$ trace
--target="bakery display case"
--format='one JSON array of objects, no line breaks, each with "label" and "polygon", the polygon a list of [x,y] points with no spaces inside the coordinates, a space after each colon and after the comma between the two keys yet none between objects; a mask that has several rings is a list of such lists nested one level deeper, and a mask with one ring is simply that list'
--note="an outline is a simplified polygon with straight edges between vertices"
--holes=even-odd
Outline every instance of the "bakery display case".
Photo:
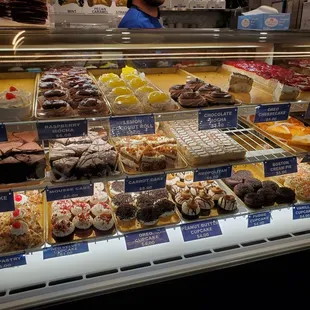
[{"label": "bakery display case", "polygon": [[100,294],[213,269],[221,268],[308,248],[310,216],[309,116],[310,82],[309,77],[310,33],[294,31],[284,32],[253,32],[213,29],[163,29],[158,31],[117,29],[95,30],[16,30],[0,31],[0,266],[0,309],[16,309]]}]

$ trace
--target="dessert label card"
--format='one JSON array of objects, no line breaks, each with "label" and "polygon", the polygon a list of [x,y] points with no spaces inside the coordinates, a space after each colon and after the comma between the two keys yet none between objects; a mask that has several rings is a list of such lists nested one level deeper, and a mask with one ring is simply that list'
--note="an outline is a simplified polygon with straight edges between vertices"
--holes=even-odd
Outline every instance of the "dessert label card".
[{"label": "dessert label card", "polygon": [[19,255],[15,255],[0,257],[0,269],[2,269],[14,267],[25,265],[27,264],[26,259],[27,258],[23,255],[17,254]]},{"label": "dessert label card", "polygon": [[194,182],[199,182],[209,180],[214,180],[227,178],[231,177],[232,173],[232,166],[230,165],[226,165],[228,166],[223,166],[219,167],[202,169],[198,169],[194,171]]},{"label": "dessert label card", "polygon": [[43,122],[37,122],[37,127],[39,139],[44,140],[51,140],[63,138],[69,138],[83,136],[87,135],[88,129],[88,124],[87,120],[73,120],[75,121],[71,121]]},{"label": "dessert label card", "polygon": [[289,157],[287,158],[283,158],[264,161],[264,176],[266,177],[270,177],[288,174],[295,173],[297,172],[297,158],[295,157]]},{"label": "dessert label card", "polygon": [[254,123],[272,122],[279,121],[283,121],[288,119],[291,105],[290,103],[285,103],[287,104],[282,104],[262,105],[258,105],[256,108]]},{"label": "dessert label card", "polygon": [[0,213],[5,212],[14,211],[15,209],[13,194],[13,192],[12,191],[8,191],[6,192],[0,192]]},{"label": "dessert label card", "polygon": [[183,237],[184,242],[207,238],[217,236],[222,234],[221,228],[219,223],[218,220],[208,220],[200,222],[196,223],[181,224],[181,229]]},{"label": "dessert label card", "polygon": [[0,142],[8,141],[6,128],[4,124],[0,124]]},{"label": "dessert label card", "polygon": [[130,178],[128,176],[125,180],[125,192],[128,193],[146,191],[165,188],[166,184],[166,174],[160,174],[158,175],[147,176],[139,177]]},{"label": "dessert label card", "polygon": [[199,111],[198,118],[198,124],[199,130],[219,129],[224,128],[230,128],[237,127],[238,119],[238,108],[224,108],[226,109],[207,110],[203,110]]},{"label": "dessert label card", "polygon": [[265,225],[270,224],[271,220],[271,212],[267,211],[269,212],[262,212],[248,215],[248,228]]},{"label": "dessert label card", "polygon": [[138,248],[150,246],[158,244],[166,243],[170,242],[168,235],[165,228],[159,228],[157,229],[134,233],[128,234],[125,235],[125,239],[127,250],[137,249]]},{"label": "dessert label card", "polygon": [[293,220],[303,219],[308,218],[310,218],[310,204],[303,204],[299,205],[295,205],[293,208]]},{"label": "dessert label card", "polygon": [[114,137],[127,136],[136,135],[155,134],[155,120],[153,115],[139,115],[141,116],[123,117],[110,117],[110,128],[111,136]]},{"label": "dessert label card", "polygon": [[53,201],[58,200],[75,198],[80,197],[93,196],[94,190],[93,184],[89,184],[73,186],[57,187],[46,188],[46,193],[47,201]]},{"label": "dessert label card", "polygon": [[43,250],[43,260],[47,259],[65,256],[73,255],[81,253],[84,253],[89,251],[88,243],[86,242],[80,242],[78,243],[62,245],[52,246]]}]

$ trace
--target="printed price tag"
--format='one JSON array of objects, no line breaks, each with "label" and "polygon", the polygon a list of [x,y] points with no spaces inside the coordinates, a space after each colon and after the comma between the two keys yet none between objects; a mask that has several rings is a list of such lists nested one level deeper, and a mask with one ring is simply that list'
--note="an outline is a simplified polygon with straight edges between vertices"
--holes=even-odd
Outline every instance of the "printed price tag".
[{"label": "printed price tag", "polygon": [[224,128],[230,128],[237,127],[238,117],[238,108],[227,108],[225,109],[207,110],[203,110],[199,111],[198,118],[198,126],[199,130],[219,129]]},{"label": "printed price tag", "polygon": [[166,174],[161,174],[157,175],[147,176],[142,177],[128,178],[125,179],[125,193],[138,192],[152,190],[165,188],[166,184]]},{"label": "printed price tag", "polygon": [[155,121],[153,115],[139,115],[141,116],[121,117],[110,117],[110,124],[111,136],[115,137],[124,136],[138,135],[153,134],[155,133]]},{"label": "printed price tag", "polygon": [[289,115],[291,105],[292,104],[289,103],[285,104],[281,104],[263,105],[259,105],[256,107],[256,111],[254,123],[270,122],[281,121],[287,120]]},{"label": "printed price tag", "polygon": [[83,136],[87,135],[88,129],[88,125],[87,120],[75,120],[73,121],[69,121],[47,122],[37,122],[37,127],[39,139],[46,140],[50,140],[64,138],[69,138]]},{"label": "printed price tag", "polygon": [[310,218],[310,204],[303,204],[299,205],[295,205],[293,208],[293,220],[303,219],[308,218]]},{"label": "printed price tag", "polygon": [[127,250],[137,249],[138,248],[150,246],[158,244],[170,242],[168,235],[165,228],[159,228],[157,229],[140,232],[125,235],[125,239]]},{"label": "printed price tag", "polygon": [[181,225],[181,229],[184,241],[185,242],[201,239],[206,238],[222,235],[222,232],[218,220],[209,220],[207,221],[201,221],[203,222],[185,224]]},{"label": "printed price tag", "polygon": [[0,142],[8,141],[6,128],[4,124],[0,124]]},{"label": "printed price tag", "polygon": [[230,165],[226,166],[223,166],[214,168],[198,169],[194,171],[194,182],[197,182],[209,180],[215,180],[220,179],[227,178],[231,177],[232,173],[232,166]]},{"label": "printed price tag", "polygon": [[65,256],[73,255],[81,253],[84,253],[89,251],[88,243],[86,242],[80,242],[78,243],[62,245],[52,246],[43,250],[43,260],[47,259]]},{"label": "printed price tag", "polygon": [[19,255],[14,255],[2,257],[0,257],[0,269],[2,269],[14,267],[25,265],[27,264],[26,259],[27,258],[23,255],[17,254]]},{"label": "printed price tag", "polygon": [[57,187],[50,187],[52,188],[47,187],[46,191],[47,201],[53,201],[58,200],[75,198],[80,197],[93,196],[94,191],[93,184],[89,184],[73,186]]},{"label": "printed price tag", "polygon": [[271,212],[259,212],[261,213],[249,214],[248,217],[248,228],[265,225],[270,224],[271,220]]},{"label": "printed price tag", "polygon": [[12,191],[7,191],[9,192],[0,192],[0,213],[6,212],[13,211],[15,210],[14,199],[14,195]]},{"label": "printed price tag", "polygon": [[269,177],[282,175],[289,174],[297,172],[297,158],[295,157],[287,157],[289,158],[276,159],[272,160],[264,161],[264,173],[265,177]]}]

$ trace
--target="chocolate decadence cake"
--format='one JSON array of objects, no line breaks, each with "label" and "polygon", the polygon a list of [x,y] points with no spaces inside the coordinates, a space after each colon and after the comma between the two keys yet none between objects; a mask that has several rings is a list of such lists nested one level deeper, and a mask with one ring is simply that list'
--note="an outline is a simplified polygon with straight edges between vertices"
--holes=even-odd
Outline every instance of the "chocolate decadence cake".
[{"label": "chocolate decadence cake", "polygon": [[46,162],[43,148],[37,143],[37,137],[35,132],[24,132],[14,133],[8,133],[8,141],[0,143],[0,184],[18,183],[25,182],[29,180],[37,180],[45,177],[45,172]]}]

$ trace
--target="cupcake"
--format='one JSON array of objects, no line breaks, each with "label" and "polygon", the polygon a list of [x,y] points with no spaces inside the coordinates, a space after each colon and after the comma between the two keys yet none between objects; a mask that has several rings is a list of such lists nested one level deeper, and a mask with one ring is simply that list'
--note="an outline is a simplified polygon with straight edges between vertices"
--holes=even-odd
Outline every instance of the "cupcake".
[{"label": "cupcake", "polygon": [[95,205],[91,208],[91,212],[94,217],[98,216],[104,213],[111,213],[112,211],[110,206],[106,203],[102,202],[103,203],[99,203]]},{"label": "cupcake", "polygon": [[52,209],[55,211],[59,209],[68,209],[70,211],[72,207],[72,205],[73,205],[71,200],[58,200],[53,202],[52,203]]},{"label": "cupcake", "polygon": [[175,214],[175,205],[173,202],[166,198],[162,198],[164,199],[157,200],[154,205],[155,210],[158,212],[160,220],[165,221],[170,221],[172,216]]},{"label": "cupcake", "polygon": [[243,182],[244,181],[240,179],[236,179],[231,177],[232,178],[227,178],[223,180],[224,182],[229,188],[234,189],[235,186],[239,184],[242,184]]},{"label": "cupcake", "polygon": [[105,186],[104,183],[100,182],[96,183],[94,183],[94,191],[95,193],[104,191],[105,190]]},{"label": "cupcake", "polygon": [[187,186],[191,186],[189,185],[193,184],[193,175],[191,174],[186,174],[184,178],[184,182]]},{"label": "cupcake", "polygon": [[182,205],[181,212],[183,217],[188,220],[194,220],[199,218],[201,211],[201,210],[198,204],[194,199],[189,199],[191,200],[184,201]]},{"label": "cupcake", "polygon": [[259,209],[263,207],[265,202],[264,196],[260,194],[251,192],[251,193],[246,194],[244,197],[244,203],[249,207],[255,209]]},{"label": "cupcake", "polygon": [[130,227],[135,225],[136,218],[137,212],[137,208],[132,205],[128,204],[124,204],[120,206],[119,206],[117,210],[116,211],[116,215],[119,225],[126,227]]},{"label": "cupcake", "polygon": [[52,224],[54,224],[59,221],[64,220],[71,220],[72,215],[70,211],[66,209],[59,209],[55,211],[52,214],[51,220]]},{"label": "cupcake", "polygon": [[295,193],[292,189],[285,187],[281,187],[283,188],[279,188],[276,192],[277,196],[276,200],[277,204],[280,204],[291,203],[295,202]]},{"label": "cupcake", "polygon": [[53,238],[57,241],[64,241],[62,242],[70,241],[73,239],[73,235],[75,228],[74,224],[69,220],[67,220],[63,219],[63,220],[58,221],[53,225],[52,230],[52,234]]},{"label": "cupcake", "polygon": [[161,199],[168,198],[169,196],[168,191],[165,189],[155,189],[157,190],[152,190],[147,193],[151,196],[150,197],[154,199],[154,201]]},{"label": "cupcake", "polygon": [[99,231],[106,232],[114,228],[114,224],[115,224],[112,214],[113,213],[103,213],[98,216],[96,216],[93,220],[93,226]]},{"label": "cupcake", "polygon": [[226,195],[224,196],[219,198],[218,205],[220,213],[222,211],[227,212],[231,212],[236,210],[237,208],[237,202],[234,196],[230,195]]},{"label": "cupcake", "polygon": [[112,197],[122,193],[124,193],[125,189],[125,185],[124,181],[114,181],[110,183],[110,192]]},{"label": "cupcake", "polygon": [[181,93],[192,91],[192,89],[186,87],[186,85],[182,84],[184,85],[175,85],[171,87],[170,88],[169,90],[171,98],[176,101],[178,101],[178,98],[183,94]]},{"label": "cupcake", "polygon": [[254,191],[254,190],[251,184],[246,184],[242,183],[237,185],[234,187],[234,192],[239,198],[243,199],[246,194],[253,193]]},{"label": "cupcake", "polygon": [[226,192],[224,190],[217,186],[216,186],[209,188],[209,194],[212,198],[215,203],[216,206],[218,204],[218,200],[225,195],[226,195]]},{"label": "cupcake", "polygon": [[82,230],[86,230],[90,228],[91,227],[93,223],[93,219],[89,213],[82,213],[74,217],[72,221],[76,228]]},{"label": "cupcake", "polygon": [[148,193],[142,193],[138,195],[136,199],[136,207],[140,208],[153,207],[155,201],[154,197],[153,197]]},{"label": "cupcake", "polygon": [[107,203],[109,199],[109,197],[107,193],[105,192],[98,192],[92,196],[89,201],[89,203],[92,207],[93,206],[99,203]]},{"label": "cupcake", "polygon": [[137,220],[144,226],[152,226],[156,225],[159,220],[159,214],[157,210],[153,206],[149,206],[138,210],[137,215]]},{"label": "cupcake", "polygon": [[90,205],[89,204],[84,202],[79,202],[81,203],[74,203],[73,207],[71,209],[72,214],[75,216],[76,216],[82,213],[89,213],[91,209]]},{"label": "cupcake", "polygon": [[189,189],[185,189],[187,190],[178,193],[175,197],[175,201],[178,207],[182,207],[183,203],[192,200],[192,196]]},{"label": "cupcake", "polygon": [[166,187],[168,191],[171,191],[172,186],[175,185],[176,185],[176,184],[179,180],[179,179],[176,175],[172,174],[168,174],[166,180]]},{"label": "cupcake", "polygon": [[194,78],[186,82],[186,88],[191,89],[193,91],[197,91],[203,86],[206,84],[205,82],[197,78]]},{"label": "cupcake", "polygon": [[175,200],[176,195],[181,192],[185,190],[186,188],[186,186],[184,182],[178,181],[177,180],[176,184],[171,186],[170,192],[173,199]]},{"label": "cupcake", "polygon": [[134,204],[134,200],[131,194],[123,193],[119,194],[118,194],[113,197],[112,198],[113,205],[116,209],[117,208],[124,205],[132,205]]},{"label": "cupcake", "polygon": [[233,172],[231,177],[235,179],[244,180],[251,178],[253,178],[253,175],[251,171],[245,170],[240,170],[236,172]]},{"label": "cupcake", "polygon": [[27,204],[28,200],[28,197],[26,195],[22,194],[14,194],[14,201],[15,207],[21,207]]},{"label": "cupcake", "polygon": [[199,192],[204,189],[204,185],[200,182],[193,182],[190,186],[189,184],[190,191],[193,196],[198,196]]},{"label": "cupcake", "polygon": [[276,191],[269,187],[263,187],[257,191],[257,194],[259,194],[263,196],[264,198],[264,206],[273,206],[275,204],[277,196]]},{"label": "cupcake", "polygon": [[262,184],[262,188],[265,189],[270,189],[274,191],[275,192],[279,189],[279,185],[276,183],[272,181],[263,181]]},{"label": "cupcake", "polygon": [[249,185],[251,185],[253,188],[255,192],[259,190],[261,187],[262,189],[262,182],[259,180],[255,178],[248,178],[250,179],[246,179],[244,183],[244,184]]},{"label": "cupcake", "polygon": [[196,198],[195,196],[195,201],[198,205],[200,208],[201,212],[201,216],[209,216],[211,212],[211,210],[215,205],[214,201],[213,201],[211,196],[205,193],[205,191],[201,190],[200,192],[199,190],[199,194]]}]

